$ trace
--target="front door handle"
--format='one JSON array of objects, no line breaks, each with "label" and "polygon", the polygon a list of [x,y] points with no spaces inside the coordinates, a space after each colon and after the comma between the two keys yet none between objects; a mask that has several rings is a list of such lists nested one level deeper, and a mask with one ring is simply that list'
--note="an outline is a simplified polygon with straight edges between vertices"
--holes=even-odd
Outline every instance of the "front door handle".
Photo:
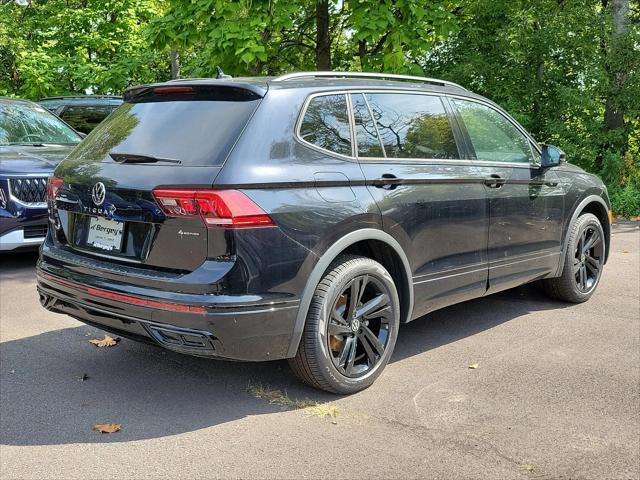
[{"label": "front door handle", "polygon": [[374,186],[388,190],[394,189],[403,181],[394,175],[389,173],[384,173],[380,179],[374,181]]},{"label": "front door handle", "polygon": [[506,183],[506,179],[505,179],[501,177],[497,174],[491,174],[490,177],[484,179],[484,184],[490,188],[499,188]]}]

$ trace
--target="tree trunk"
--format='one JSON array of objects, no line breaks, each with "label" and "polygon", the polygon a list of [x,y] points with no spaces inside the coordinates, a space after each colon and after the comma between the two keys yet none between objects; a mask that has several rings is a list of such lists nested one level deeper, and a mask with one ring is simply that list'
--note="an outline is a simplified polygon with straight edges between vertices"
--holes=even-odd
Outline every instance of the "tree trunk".
[{"label": "tree trunk", "polygon": [[620,99],[628,78],[627,67],[620,59],[628,48],[633,48],[628,41],[630,13],[630,0],[602,0],[602,4],[605,9],[610,6],[613,26],[613,30],[609,38],[603,39],[610,44],[603,43],[601,50],[605,56],[603,60],[609,83],[608,91],[606,95],[603,130],[605,136],[596,160],[596,171],[602,171],[606,152],[609,151],[623,155],[628,141],[628,132],[626,131],[624,118],[625,114],[624,106]]},{"label": "tree trunk", "polygon": [[317,0],[316,7],[316,68],[320,71],[327,71],[331,70],[331,41],[329,27],[329,0]]},{"label": "tree trunk", "polygon": [[360,60],[360,64],[362,72],[363,71],[367,71],[368,64],[367,60],[367,47],[366,40],[360,40],[358,43],[358,56]]},{"label": "tree trunk", "polygon": [[[623,89],[628,76],[624,65],[618,65],[611,67],[610,76],[610,84],[609,94],[606,99],[604,122],[606,131],[622,128],[624,127],[624,113],[623,106],[618,104],[615,100],[616,95]],[[630,9],[629,0],[612,0],[613,30],[611,40],[611,49],[614,53],[613,57],[616,58],[619,49],[624,48],[625,43],[624,38],[627,34],[629,30],[629,21]]]},{"label": "tree trunk", "polygon": [[176,79],[180,78],[180,71],[179,54],[176,49],[171,49],[170,55],[171,75],[171,79]]}]

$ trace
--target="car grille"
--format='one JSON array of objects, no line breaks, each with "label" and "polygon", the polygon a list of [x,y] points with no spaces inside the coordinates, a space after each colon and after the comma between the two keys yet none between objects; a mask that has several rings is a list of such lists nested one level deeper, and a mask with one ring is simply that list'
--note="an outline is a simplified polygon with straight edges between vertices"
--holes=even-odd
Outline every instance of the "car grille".
[{"label": "car grille", "polygon": [[47,187],[47,177],[30,177],[26,178],[11,178],[9,182],[11,194],[18,200],[26,204],[41,204],[46,203]]},{"label": "car grille", "polygon": [[47,225],[35,225],[31,226],[25,226],[23,230],[24,238],[27,239],[38,238],[45,237],[47,233]]}]

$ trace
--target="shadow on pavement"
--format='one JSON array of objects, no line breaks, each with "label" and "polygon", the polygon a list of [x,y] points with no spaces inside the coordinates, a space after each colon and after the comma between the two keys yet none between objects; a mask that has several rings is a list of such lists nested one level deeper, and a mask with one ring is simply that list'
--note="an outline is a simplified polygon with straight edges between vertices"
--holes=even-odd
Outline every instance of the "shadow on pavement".
[{"label": "shadow on pavement", "polygon": [[16,280],[35,279],[35,268],[38,258],[38,250],[30,250],[32,251],[10,252],[0,252],[0,271],[1,275],[0,282],[11,280]]},{"label": "shadow on pavement", "polygon": [[[124,339],[115,347],[98,349],[87,341],[103,334],[95,328],[82,325],[0,344],[0,443],[7,445],[42,445],[76,443],[109,443],[163,437],[197,430],[248,416],[275,413],[283,410],[278,406],[252,397],[246,390],[249,383],[259,383],[286,391],[293,398],[308,398],[321,402],[333,401],[336,397],[307,387],[294,379],[285,361],[262,363],[244,363],[224,362],[185,356]],[[522,287],[483,299],[479,299],[438,311],[402,327],[392,362],[413,356],[483,331],[533,311],[562,308],[563,304],[550,301],[533,287]],[[116,434],[102,435],[92,431],[94,423],[122,423],[124,429]],[[1,274],[21,274],[10,267]],[[81,382],[83,373],[90,378]],[[17,263],[31,261],[25,257]]]}]

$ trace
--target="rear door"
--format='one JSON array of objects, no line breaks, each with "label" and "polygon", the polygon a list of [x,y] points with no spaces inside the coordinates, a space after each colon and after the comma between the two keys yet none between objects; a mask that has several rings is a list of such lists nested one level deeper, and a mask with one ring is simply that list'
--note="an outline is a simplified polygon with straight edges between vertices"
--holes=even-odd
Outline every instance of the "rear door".
[{"label": "rear door", "polygon": [[180,271],[190,271],[201,265],[216,247],[208,237],[212,234],[199,217],[186,215],[181,218],[171,218],[164,215],[152,193],[154,189],[189,188],[193,189],[210,188],[223,163],[260,101],[263,92],[229,83],[220,86],[202,85],[159,87],[146,87],[129,95],[127,101],[94,130],[54,172],[64,182],[55,200],[58,228],[52,233],[58,245],[81,254]]},{"label": "rear door", "polygon": [[358,156],[369,190],[376,201],[382,213],[384,229],[403,246],[411,264],[415,295],[414,318],[446,305],[482,295],[485,291],[487,276],[487,240],[488,216],[485,191],[480,174],[459,146],[462,142],[456,125],[441,96],[408,92],[371,92],[351,95]]},{"label": "rear door", "polygon": [[485,181],[485,187],[489,205],[490,222],[488,243],[489,265],[489,293],[500,291],[552,273],[558,268],[561,245],[564,194],[557,175],[553,170],[542,169],[538,152],[532,142],[519,126],[501,111],[487,104],[467,99],[454,98],[450,101],[456,107],[473,149],[477,167]]}]

